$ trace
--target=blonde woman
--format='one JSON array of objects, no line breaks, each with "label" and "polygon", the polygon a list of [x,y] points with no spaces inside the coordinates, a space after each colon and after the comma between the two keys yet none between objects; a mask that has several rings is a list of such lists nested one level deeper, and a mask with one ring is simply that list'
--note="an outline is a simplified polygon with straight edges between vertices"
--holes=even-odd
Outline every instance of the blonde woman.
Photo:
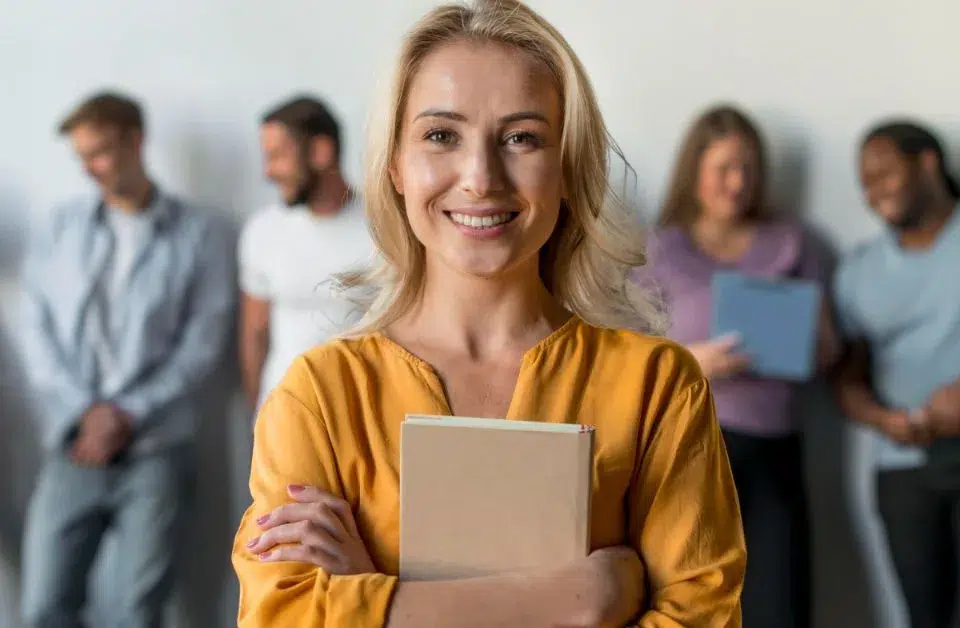
[{"label": "blonde woman", "polygon": [[[300,356],[262,408],[257,424],[250,484],[253,500],[236,537],[233,560],[241,585],[240,626],[573,626],[739,626],[745,551],[735,491],[706,379],[691,354],[668,340],[622,329],[640,319],[652,330],[656,311],[627,281],[628,269],[643,262],[633,235],[621,230],[608,194],[607,155],[611,145],[584,69],[561,35],[522,3],[504,0],[437,8],[415,25],[399,54],[396,76],[373,130],[366,179],[366,203],[383,265],[348,282],[374,296],[360,331]],[[399,428],[406,412],[584,423],[597,429],[590,556],[563,568],[454,581],[408,582],[398,580]]]}]

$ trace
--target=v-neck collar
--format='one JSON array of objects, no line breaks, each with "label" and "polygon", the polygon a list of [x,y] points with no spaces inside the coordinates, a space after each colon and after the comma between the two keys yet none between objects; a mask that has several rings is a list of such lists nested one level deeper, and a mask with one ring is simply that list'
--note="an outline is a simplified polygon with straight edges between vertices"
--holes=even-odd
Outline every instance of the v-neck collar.
[{"label": "v-neck collar", "polygon": [[[505,420],[518,420],[517,413],[523,399],[523,395],[533,374],[533,367],[546,349],[577,329],[583,321],[574,313],[563,324],[525,351],[521,359],[520,367],[506,414]],[[391,338],[382,330],[373,333],[383,344],[389,347],[403,359],[410,363],[424,375],[437,404],[439,413],[445,415],[453,415],[452,407],[438,372],[434,366]]]}]

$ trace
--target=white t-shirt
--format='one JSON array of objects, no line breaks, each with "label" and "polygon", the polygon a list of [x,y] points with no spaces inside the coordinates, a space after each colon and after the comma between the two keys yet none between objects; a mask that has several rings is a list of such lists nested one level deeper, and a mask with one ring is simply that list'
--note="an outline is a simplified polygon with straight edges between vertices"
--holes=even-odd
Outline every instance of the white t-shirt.
[{"label": "white t-shirt", "polygon": [[94,345],[94,353],[98,372],[99,394],[106,398],[120,392],[120,384],[115,378],[120,372],[115,368],[119,330],[122,326],[123,301],[134,265],[152,238],[154,227],[154,212],[148,210],[136,213],[130,213],[111,208],[104,208],[104,217],[113,238],[111,253],[97,282],[86,314],[87,336]]},{"label": "white t-shirt", "polygon": [[358,319],[351,303],[332,294],[330,278],[336,273],[363,268],[372,261],[374,249],[362,207],[355,200],[331,216],[318,216],[304,206],[291,207],[271,206],[253,215],[243,228],[239,248],[240,285],[243,291],[251,296],[271,302],[269,333],[269,351],[262,375],[259,404],[280,381],[293,360],[308,349],[329,339]]}]

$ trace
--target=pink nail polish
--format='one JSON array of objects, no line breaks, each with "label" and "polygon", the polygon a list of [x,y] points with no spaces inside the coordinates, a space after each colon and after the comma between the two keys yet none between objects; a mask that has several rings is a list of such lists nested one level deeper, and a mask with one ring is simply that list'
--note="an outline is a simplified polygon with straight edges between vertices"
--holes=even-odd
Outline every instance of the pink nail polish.
[{"label": "pink nail polish", "polygon": [[269,559],[272,553],[273,552],[264,552],[259,555],[259,558],[261,561]]},{"label": "pink nail polish", "polygon": [[256,522],[258,525],[262,525],[268,521],[270,516],[269,514],[266,514],[257,519]]},{"label": "pink nail polish", "polygon": [[255,546],[259,540],[259,537],[256,537],[248,542],[246,546],[249,548],[251,548]]},{"label": "pink nail polish", "polygon": [[303,491],[306,487],[302,485],[296,484],[289,486],[289,490],[294,493],[299,493]]}]

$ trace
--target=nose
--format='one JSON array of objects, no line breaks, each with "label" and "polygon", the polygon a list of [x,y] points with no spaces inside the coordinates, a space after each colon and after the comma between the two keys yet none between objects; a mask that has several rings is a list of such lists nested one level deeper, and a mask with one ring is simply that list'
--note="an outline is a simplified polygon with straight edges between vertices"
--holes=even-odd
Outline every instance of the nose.
[{"label": "nose", "polygon": [[730,192],[737,194],[741,192],[744,188],[747,174],[743,168],[732,168],[727,179],[727,186]]},{"label": "nose", "polygon": [[462,175],[462,183],[464,190],[479,198],[489,197],[492,193],[503,191],[505,187],[505,166],[502,154],[495,142],[487,141],[478,141],[465,156]]}]

